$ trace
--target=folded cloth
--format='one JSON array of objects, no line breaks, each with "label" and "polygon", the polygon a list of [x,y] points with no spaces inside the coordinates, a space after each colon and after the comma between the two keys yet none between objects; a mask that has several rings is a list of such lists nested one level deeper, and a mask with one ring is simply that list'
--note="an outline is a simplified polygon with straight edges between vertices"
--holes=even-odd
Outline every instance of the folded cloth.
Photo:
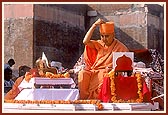
[{"label": "folded cloth", "polygon": [[101,90],[99,94],[99,97],[98,97],[101,101],[106,102],[110,102],[111,98],[111,88],[110,90],[111,81],[109,77],[104,77],[103,82],[103,84]]},{"label": "folded cloth", "polygon": [[140,61],[141,62],[137,62],[135,66],[135,67],[142,68],[146,68],[146,67],[145,63]]}]

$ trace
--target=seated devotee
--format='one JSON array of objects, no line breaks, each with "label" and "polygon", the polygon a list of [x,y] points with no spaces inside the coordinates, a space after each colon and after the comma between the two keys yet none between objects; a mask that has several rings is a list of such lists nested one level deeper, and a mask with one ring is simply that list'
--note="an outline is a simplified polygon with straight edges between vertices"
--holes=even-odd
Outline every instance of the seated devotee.
[{"label": "seated devotee", "polygon": [[7,64],[6,62],[4,65],[4,69],[8,68],[12,69],[11,68],[15,63],[14,59],[9,59]]},{"label": "seated devotee", "polygon": [[12,87],[14,83],[14,81],[12,79],[12,70],[10,68],[6,68],[4,71],[4,92],[7,93]]},{"label": "seated devotee", "polygon": [[14,67],[15,63],[14,58],[13,60],[12,58],[8,60],[8,62],[4,64],[4,70],[7,69],[7,68],[12,70],[12,80],[14,78],[15,80],[16,76],[17,75],[15,75],[13,70],[12,67],[13,65]]},{"label": "seated devotee", "polygon": [[19,76],[17,77],[13,77],[12,79],[15,83],[16,79],[19,79],[17,78],[23,76],[27,73],[25,72],[29,72],[31,68],[29,66],[23,65],[21,66],[19,66]]},{"label": "seated devotee", "polygon": [[[54,68],[46,67],[46,63],[40,58],[36,60],[36,68],[33,68],[28,71],[30,72],[26,72],[25,75],[24,75],[20,77],[18,77],[18,78],[15,82],[11,90],[6,94],[4,98],[7,99],[15,99],[16,96],[20,93],[20,89],[18,87],[24,79],[25,81],[29,82],[29,80],[33,77],[38,77],[43,76],[46,72],[50,72],[55,74],[56,73],[56,69]],[[41,88],[43,88],[42,86]]]},{"label": "seated devotee", "polygon": [[[79,72],[78,77],[78,85],[80,92],[80,99],[98,99],[98,95],[102,84],[104,75],[109,72],[112,68],[112,62],[113,52],[125,52],[129,51],[127,47],[125,45],[115,38],[114,27],[114,22],[105,22],[101,19],[98,19],[90,28],[86,34],[83,40],[84,45],[85,43],[84,60],[85,58],[86,67]],[[100,26],[100,35],[101,39],[99,40],[91,40],[91,37],[94,31],[97,26]]]},{"label": "seated devotee", "polygon": [[29,72],[31,68],[25,65],[21,66],[19,68],[19,77],[23,76],[27,73],[25,72]]},{"label": "seated devotee", "polygon": [[24,77],[27,81],[30,80],[31,76],[32,78],[32,74],[30,72],[26,72],[26,74],[24,76],[18,77],[18,80],[17,78],[11,90],[5,95],[4,99],[8,100],[15,99],[16,96],[20,93],[20,89],[18,87],[24,79]]}]

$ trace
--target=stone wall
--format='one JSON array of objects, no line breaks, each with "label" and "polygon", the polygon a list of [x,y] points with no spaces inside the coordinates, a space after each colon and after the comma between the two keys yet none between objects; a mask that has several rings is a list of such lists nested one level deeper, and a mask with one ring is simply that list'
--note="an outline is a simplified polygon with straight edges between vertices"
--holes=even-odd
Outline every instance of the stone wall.
[{"label": "stone wall", "polygon": [[164,36],[164,29],[166,25],[165,23],[164,25],[164,10],[162,6],[158,5],[154,5],[148,4],[147,6],[148,10],[147,19],[147,31],[148,29],[147,34],[148,36],[147,37],[148,39],[147,40],[148,48],[157,49],[161,54],[163,58],[164,56],[164,43],[166,42]]},{"label": "stone wall", "polygon": [[11,58],[13,58],[15,61],[16,62],[13,68],[15,70],[16,70],[22,65],[26,65],[32,67],[33,65],[33,56],[32,58],[33,52],[33,5],[27,4],[22,5],[20,4],[15,4],[11,5],[5,5],[4,10],[4,39],[3,37],[4,45],[4,63],[5,63]]},{"label": "stone wall", "polygon": [[16,62],[13,68],[17,70],[20,65],[27,65],[33,67],[37,58],[39,58],[44,51],[47,57],[51,61],[53,60],[62,62],[65,68],[72,68],[80,56],[83,52],[84,46],[82,42],[84,36],[85,30],[85,19],[86,5],[70,5],[70,6],[58,4],[59,5],[50,5],[40,4],[42,5],[34,4],[6,4],[4,7],[4,63],[6,63],[9,58],[14,58]]},{"label": "stone wall", "polygon": [[34,53],[34,59],[36,59],[42,55],[42,52],[44,52],[49,60],[51,61],[53,60],[61,62],[65,68],[72,68],[79,57],[83,52],[83,47],[84,47],[82,42],[84,35],[85,31],[84,22],[84,14],[82,14],[85,7],[84,6],[81,12],[81,14],[79,10],[74,11],[73,8],[77,8],[72,6],[71,10],[64,8],[64,5],[35,5],[34,8],[35,13],[34,18],[34,38],[35,42]]},{"label": "stone wall", "polygon": [[[65,68],[72,68],[75,63],[83,52],[84,48],[82,41],[85,34],[90,27],[93,22],[99,18],[103,18],[106,22],[107,21],[111,20],[115,22],[115,31],[116,37],[126,45],[130,49],[153,48],[157,49],[164,56],[164,16],[164,11],[162,6],[151,4],[152,5],[141,4],[80,4],[33,4],[6,4],[4,8],[4,63],[10,58],[14,58],[16,62],[13,69],[17,69],[21,65],[27,65],[33,67],[36,59],[42,55],[44,51],[47,57],[51,61],[53,60],[62,62]],[[94,33],[93,38],[98,40],[99,36],[98,28]],[[95,11],[98,15],[89,16],[87,15],[88,11]]]},{"label": "stone wall", "polygon": [[[128,48],[132,50],[137,49],[148,48],[157,49],[162,55],[163,57],[164,51],[163,52],[164,46],[163,48],[164,44],[163,45],[164,37],[164,30],[163,25],[164,21],[163,14],[163,9],[164,8],[159,5],[155,4],[107,4],[97,4],[99,5],[94,4],[90,4],[88,10],[89,11],[95,11],[97,12],[97,16],[89,16],[88,20],[87,20],[89,24],[87,25],[89,26],[96,20],[99,18],[105,19],[103,20],[108,21],[114,21],[115,23],[115,30],[116,38],[123,42]],[[93,37],[97,39],[99,38],[98,29],[98,27],[96,33],[95,31]]]}]

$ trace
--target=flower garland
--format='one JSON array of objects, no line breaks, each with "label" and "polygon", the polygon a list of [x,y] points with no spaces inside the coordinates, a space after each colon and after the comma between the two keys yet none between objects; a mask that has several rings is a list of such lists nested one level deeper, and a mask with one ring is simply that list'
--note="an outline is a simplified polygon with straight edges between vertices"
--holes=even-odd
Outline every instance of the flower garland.
[{"label": "flower garland", "polygon": [[[49,78],[70,78],[70,76],[69,72],[61,73],[59,73],[55,74],[51,72],[41,73],[39,71],[40,76],[34,76],[36,77]],[[33,76],[32,75],[32,77],[33,77]]]},{"label": "flower garland", "polygon": [[43,76],[40,77],[49,78],[70,78],[70,76],[69,72],[67,72],[63,74],[64,73],[60,74],[62,73],[54,74],[50,72],[46,72]]},{"label": "flower garland", "polygon": [[138,89],[137,93],[139,97],[136,99],[131,99],[126,101],[126,100],[121,99],[117,100],[117,96],[115,92],[116,88],[115,89],[115,84],[114,79],[115,81],[115,77],[114,72],[115,74],[114,70],[113,70],[108,73],[108,74],[111,80],[111,87],[110,85],[111,90],[111,94],[112,96],[111,101],[115,103],[135,103],[135,102],[139,103],[143,102],[142,88],[142,84],[141,75],[140,73],[135,73],[134,77],[135,76],[136,77]]},{"label": "flower garland", "polygon": [[97,106],[98,110],[102,110],[103,109],[103,105],[101,104],[100,100],[4,100],[5,103],[12,103],[27,104],[93,104]]}]

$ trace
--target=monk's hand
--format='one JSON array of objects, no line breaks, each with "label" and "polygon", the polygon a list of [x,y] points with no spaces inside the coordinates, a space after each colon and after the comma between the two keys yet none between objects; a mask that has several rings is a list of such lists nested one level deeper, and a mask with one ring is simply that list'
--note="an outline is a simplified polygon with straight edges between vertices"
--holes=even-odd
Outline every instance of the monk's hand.
[{"label": "monk's hand", "polygon": [[33,76],[30,72],[26,72],[25,77],[25,81],[29,82],[30,80]]},{"label": "monk's hand", "polygon": [[95,26],[96,24],[96,26],[106,22],[103,21],[105,20],[99,18],[94,24]]}]

